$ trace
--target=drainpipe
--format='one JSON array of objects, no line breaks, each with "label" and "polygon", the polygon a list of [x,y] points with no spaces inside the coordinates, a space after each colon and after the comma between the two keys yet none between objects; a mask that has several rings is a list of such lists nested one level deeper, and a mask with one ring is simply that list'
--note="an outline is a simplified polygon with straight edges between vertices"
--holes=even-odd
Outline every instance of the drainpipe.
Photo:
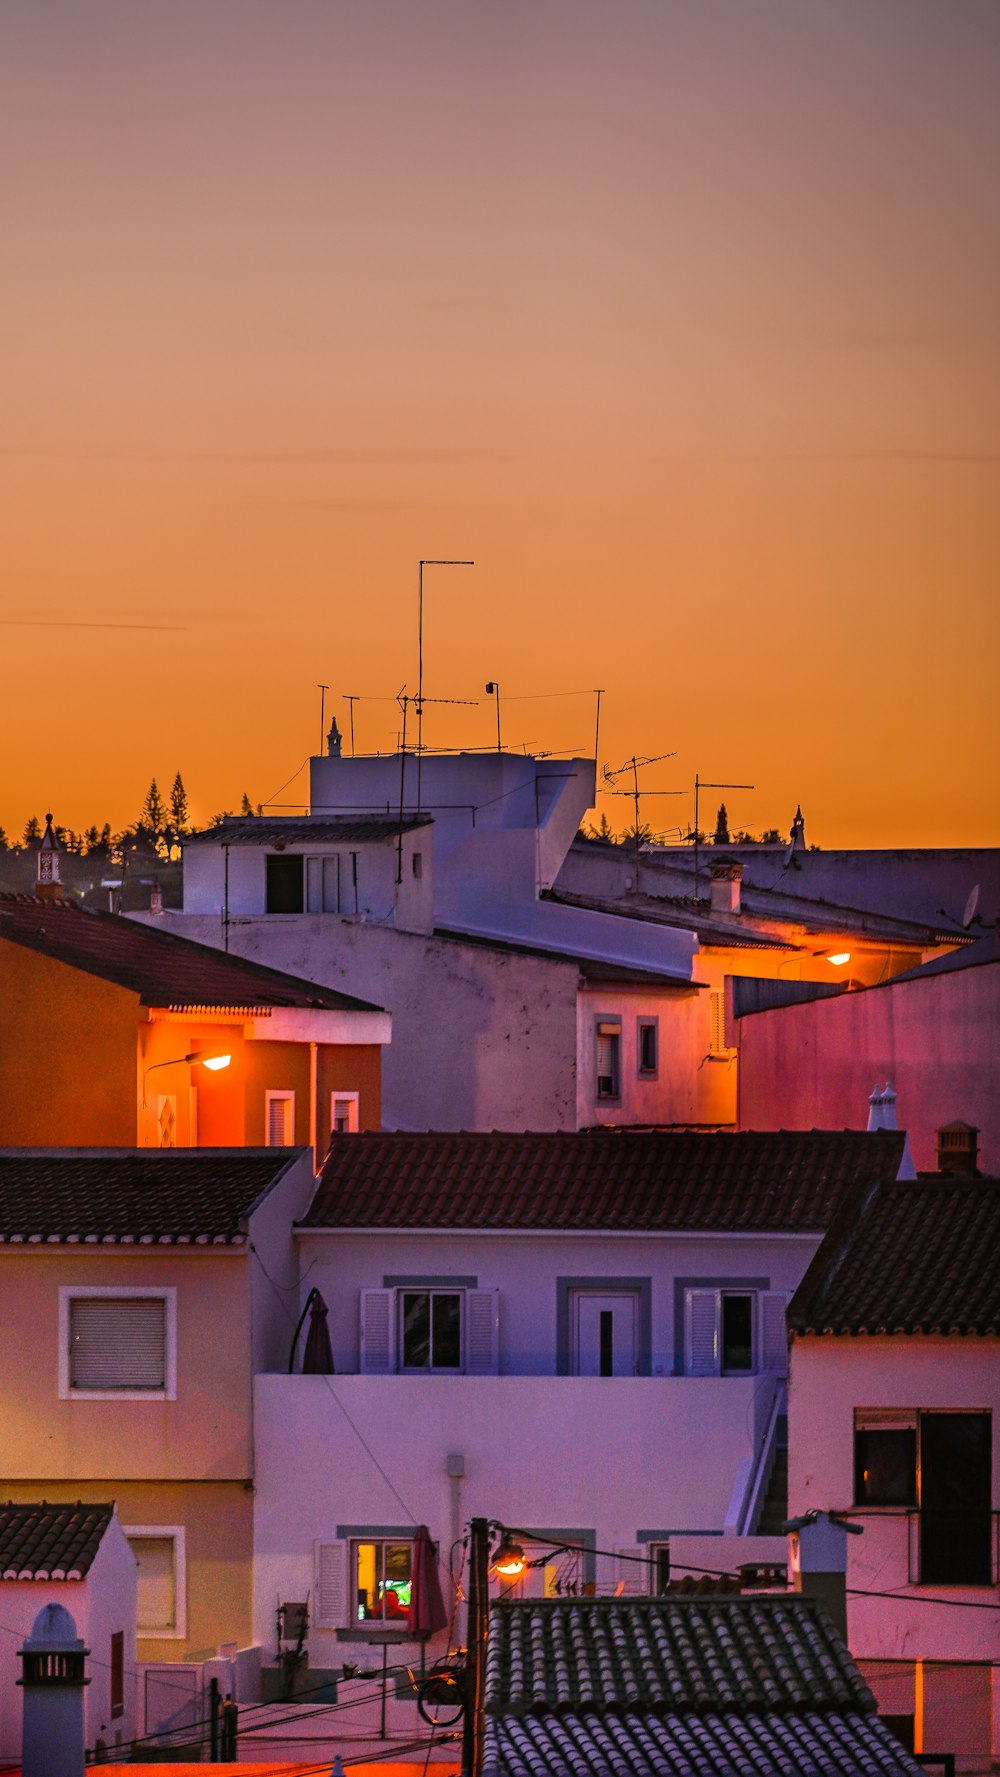
[{"label": "drainpipe", "polygon": [[309,1045],[309,1121],[310,1135],[314,1156],[314,1174],[318,1171],[318,1044],[312,1040]]}]

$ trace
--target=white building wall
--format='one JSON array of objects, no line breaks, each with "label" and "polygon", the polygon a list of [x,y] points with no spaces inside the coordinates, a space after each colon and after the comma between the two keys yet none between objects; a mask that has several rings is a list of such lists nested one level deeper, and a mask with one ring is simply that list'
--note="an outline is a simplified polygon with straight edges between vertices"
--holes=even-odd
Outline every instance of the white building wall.
[{"label": "white building wall", "polygon": [[[427,1234],[366,1231],[355,1234],[314,1232],[299,1235],[302,1276],[322,1290],[329,1309],[329,1328],[339,1377],[358,1371],[360,1290],[403,1277],[475,1278],[478,1287],[500,1290],[500,1365],[502,1376],[555,1377],[560,1340],[558,1280],[624,1279],[649,1281],[651,1368],[654,1379],[682,1369],[682,1302],[684,1286],[715,1282],[792,1293],[818,1246],[818,1236],[591,1235],[514,1233]],[[711,1378],[700,1397],[705,1411],[724,1398]],[[452,1380],[457,1393],[474,1388],[476,1378],[465,1377]]]},{"label": "white building wall", "polygon": [[[848,1641],[855,1656],[864,1659],[995,1660],[1000,1654],[1000,1587],[912,1587],[908,1580],[906,1511],[885,1507],[853,1511],[854,1416],[856,1407],[992,1411],[993,1440],[992,1477],[994,1511],[1000,1510],[1000,1342],[993,1337],[895,1336],[797,1338],[792,1342],[789,1390],[789,1511],[796,1516],[816,1507],[851,1511],[851,1519],[864,1524],[864,1535],[848,1538]],[[927,1602],[932,1598],[950,1601],[957,1609]],[[864,1591],[892,1595],[862,1597]]]},{"label": "white building wall", "polygon": [[[255,1501],[255,1639],[269,1646],[276,1598],[302,1598],[315,1591],[314,1544],[337,1537],[338,1527],[426,1525],[445,1554],[471,1517],[480,1515],[522,1528],[589,1531],[598,1550],[635,1549],[640,1531],[700,1538],[693,1546],[703,1555],[708,1531],[719,1535],[720,1566],[734,1558],[734,1544],[720,1537],[734,1477],[753,1449],[770,1405],[771,1378],[729,1378],[708,1382],[676,1378],[336,1377],[260,1376],[254,1386],[258,1446]],[[330,1669],[364,1651],[364,1644],[318,1627],[310,1633],[310,1667]],[[783,1557],[784,1539],[751,1539],[745,1559]],[[597,1587],[612,1591],[616,1573],[613,1555],[597,1557]],[[449,1477],[446,1459],[459,1453],[464,1460],[464,1478]]]},{"label": "white building wall", "polygon": [[[402,834],[402,866],[396,841],[351,844],[289,839],[279,855],[339,858],[339,913],[345,916],[361,916],[384,921],[394,920],[402,929],[428,931],[433,928],[434,881],[433,872],[433,828],[429,826]],[[225,844],[221,833],[218,842],[206,838],[185,846],[183,857],[184,912],[212,916],[221,924],[227,911],[230,918],[263,914],[266,908],[266,859],[279,851],[274,845]]]},{"label": "white building wall", "polygon": [[[392,1042],[383,1051],[383,1121],[386,1128],[543,1130],[576,1128],[576,1001],[578,969],[572,964],[325,916],[303,915],[234,920],[228,931],[231,952],[369,1000],[392,1013]],[[223,938],[218,918],[164,915],[160,925],[197,941],[219,947]]]},{"label": "white building wall", "polygon": [[[110,1746],[130,1740],[136,1735],[138,1697],[136,1671],[136,1567],[135,1560],[115,1513],[87,1575],[80,1581],[3,1581],[0,1585],[0,1614],[4,1631],[0,1636],[0,1760],[18,1762],[21,1749],[23,1690],[18,1684],[23,1667],[18,1654],[40,1611],[49,1603],[60,1604],[72,1614],[78,1634],[90,1651],[85,1666],[84,1714],[86,1746],[93,1748],[100,1734]],[[124,1632],[124,1714],[112,1722],[110,1711],[110,1638],[114,1631]]]}]

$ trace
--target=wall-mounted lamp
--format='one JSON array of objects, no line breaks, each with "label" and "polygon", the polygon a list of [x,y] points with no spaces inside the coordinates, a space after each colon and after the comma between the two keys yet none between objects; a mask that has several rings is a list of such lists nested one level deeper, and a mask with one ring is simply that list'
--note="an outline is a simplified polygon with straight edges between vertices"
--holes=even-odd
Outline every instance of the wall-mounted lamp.
[{"label": "wall-mounted lamp", "polygon": [[142,1086],[142,1104],[146,1108],[146,1082],[149,1074],[156,1069],[180,1064],[195,1065],[202,1065],[213,1072],[223,1070],[230,1065],[232,1058],[230,1053],[213,1054],[209,1052],[196,1051],[178,1057],[152,1064],[144,1070]]},{"label": "wall-mounted lamp", "polygon": [[843,966],[851,960],[851,952],[828,953],[826,960],[833,966]]}]

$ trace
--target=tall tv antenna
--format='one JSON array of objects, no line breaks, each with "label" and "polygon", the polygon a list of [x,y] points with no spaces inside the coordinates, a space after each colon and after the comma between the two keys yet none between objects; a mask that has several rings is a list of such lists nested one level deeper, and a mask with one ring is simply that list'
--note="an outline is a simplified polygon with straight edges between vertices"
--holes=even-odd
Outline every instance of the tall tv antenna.
[{"label": "tall tv antenna", "polygon": [[342,694],[349,705],[350,732],[351,740],[351,757],[355,756],[354,703],[361,700],[359,694]]},{"label": "tall tv antenna", "polygon": [[675,796],[684,793],[679,790],[652,790],[644,787],[640,792],[638,773],[639,769],[677,755],[673,752],[664,755],[638,757],[634,755],[617,769],[604,768],[603,774],[606,785],[611,786],[624,774],[631,771],[633,779],[633,787],[629,789],[608,788],[611,796],[630,796],[634,803],[634,837],[636,857],[638,862],[640,842],[640,796]]},{"label": "tall tv antenna", "polygon": [[694,788],[694,896],[697,901],[699,872],[699,798],[700,788],[738,788],[752,790],[756,787],[752,784],[714,783],[700,780],[696,772]]}]

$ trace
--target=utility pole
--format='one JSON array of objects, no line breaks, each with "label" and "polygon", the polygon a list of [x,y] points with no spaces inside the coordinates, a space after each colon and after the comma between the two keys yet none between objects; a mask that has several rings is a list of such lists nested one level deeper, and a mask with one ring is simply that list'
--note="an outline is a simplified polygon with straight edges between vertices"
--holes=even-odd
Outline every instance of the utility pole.
[{"label": "utility pole", "polygon": [[324,749],[325,733],[325,696],[326,692],[329,688],[328,684],[319,683],[317,686],[321,692],[321,716],[319,753],[321,757]]},{"label": "utility pole", "polygon": [[355,756],[354,708],[354,703],[360,700],[358,694],[344,694],[345,698],[349,705],[350,713],[351,756]]},{"label": "utility pole", "polygon": [[466,1698],[463,1725],[462,1777],[481,1777],[484,1747],[484,1700],[486,1649],[489,1614],[488,1583],[489,1549],[489,1524],[485,1518],[473,1518],[470,1525],[466,1683]]}]

